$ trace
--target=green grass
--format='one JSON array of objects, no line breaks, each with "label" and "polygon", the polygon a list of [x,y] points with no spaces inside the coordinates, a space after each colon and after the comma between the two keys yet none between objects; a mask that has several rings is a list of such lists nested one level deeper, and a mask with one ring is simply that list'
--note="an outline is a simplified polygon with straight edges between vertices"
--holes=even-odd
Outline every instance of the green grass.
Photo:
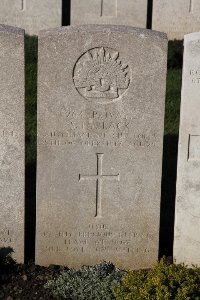
[{"label": "green grass", "polygon": [[26,164],[33,164],[36,160],[36,142],[37,120],[37,37],[32,37],[26,36],[25,43],[25,54],[26,52],[25,59],[25,108],[26,116],[25,120],[26,128]]},{"label": "green grass", "polygon": [[166,98],[165,119],[165,135],[178,135],[179,129],[180,108],[181,94],[182,71],[183,70],[177,69],[168,69],[167,79]]},{"label": "green grass", "polygon": [[172,68],[175,69],[182,69],[183,57],[183,41],[169,41],[168,46],[168,69]]}]

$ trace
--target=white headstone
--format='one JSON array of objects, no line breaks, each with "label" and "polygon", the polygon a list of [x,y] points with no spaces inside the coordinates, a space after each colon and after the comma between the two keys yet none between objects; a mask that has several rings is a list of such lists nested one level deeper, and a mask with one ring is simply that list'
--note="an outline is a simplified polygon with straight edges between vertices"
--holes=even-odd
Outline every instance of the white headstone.
[{"label": "white headstone", "polygon": [[146,28],[147,20],[147,0],[80,0],[71,0],[71,25],[94,24],[102,24],[125,25]]},{"label": "white headstone", "polygon": [[198,31],[200,28],[200,0],[153,0],[153,15],[152,28],[155,30],[166,32],[170,41],[175,39],[179,40],[183,39],[185,34]]},{"label": "white headstone", "polygon": [[84,26],[74,26],[41,32],[39,36],[38,121],[37,203],[36,260],[40,265],[63,264],[72,267],[79,267],[84,264],[94,264],[104,260],[113,262],[121,268],[148,268],[156,263],[158,256],[159,224],[160,214],[160,197],[165,91],[167,51],[167,40],[165,34],[126,26],[86,25]]},{"label": "white headstone", "polygon": [[0,25],[0,127],[1,125],[0,134],[0,248],[11,248],[14,252],[12,257],[22,264],[24,257],[24,180],[25,182],[24,173],[25,166],[24,163],[24,145],[25,141],[24,134],[24,50],[24,30],[8,26]]},{"label": "white headstone", "polygon": [[184,43],[184,63],[183,70],[182,91],[181,110],[180,131],[178,155],[177,185],[176,198],[175,226],[174,249],[174,257],[177,263],[184,263],[189,265],[196,264],[200,266],[200,183],[200,100],[200,33],[194,33],[185,36]]},{"label": "white headstone", "polygon": [[62,20],[62,0],[0,0],[0,24],[5,24],[19,27],[24,28],[27,34],[34,35],[38,34],[39,30],[46,29],[54,27],[60,27]]}]

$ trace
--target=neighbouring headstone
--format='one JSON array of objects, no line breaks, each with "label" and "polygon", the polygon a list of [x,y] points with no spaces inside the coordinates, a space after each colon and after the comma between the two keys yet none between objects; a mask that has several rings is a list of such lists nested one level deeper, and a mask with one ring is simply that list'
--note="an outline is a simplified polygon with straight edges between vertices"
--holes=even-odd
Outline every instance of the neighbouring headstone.
[{"label": "neighbouring headstone", "polygon": [[1,126],[0,135],[0,255],[4,253],[10,253],[9,248],[13,253],[13,257],[18,262],[22,263],[24,259],[24,172],[24,30],[8,26],[0,25],[0,122]]},{"label": "neighbouring headstone", "polygon": [[71,0],[71,25],[94,24],[103,24],[122,25],[126,25],[139,27],[146,28],[147,20],[147,0],[94,0]]},{"label": "neighbouring headstone", "polygon": [[104,260],[111,261],[121,268],[148,268],[156,263],[158,256],[159,222],[160,214],[160,193],[162,162],[163,128],[167,53],[167,40],[165,34],[123,26],[84,25],[46,31],[41,32],[39,36],[38,121],[37,201],[36,258],[36,262],[41,265],[62,264],[72,267],[78,267],[84,264],[94,264]]},{"label": "neighbouring headstone", "polygon": [[57,27],[60,27],[62,24],[62,0],[0,0],[0,23],[20,27],[25,29],[26,33],[33,35],[38,35],[39,30]]},{"label": "neighbouring headstone", "polygon": [[175,224],[174,251],[174,257],[177,262],[185,263],[189,265],[195,264],[200,266],[200,253],[199,249],[200,241],[200,236],[199,232],[200,224],[200,143],[200,121],[199,117],[200,107],[199,97],[200,93],[200,33],[194,33],[185,36],[184,43],[184,59],[182,91],[181,113],[179,141],[178,158],[177,183],[176,201]]},{"label": "neighbouring headstone", "polygon": [[153,11],[152,28],[155,30],[166,32],[170,40],[182,40],[185,34],[198,31],[200,28],[200,0],[153,0]]}]

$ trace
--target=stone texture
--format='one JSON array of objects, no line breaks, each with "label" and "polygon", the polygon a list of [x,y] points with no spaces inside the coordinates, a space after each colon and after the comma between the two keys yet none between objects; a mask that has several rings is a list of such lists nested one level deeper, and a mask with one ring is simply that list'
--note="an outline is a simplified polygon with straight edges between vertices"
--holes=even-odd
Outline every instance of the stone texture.
[{"label": "stone texture", "polygon": [[134,26],[144,28],[146,28],[147,18],[147,0],[94,0],[71,0],[71,25],[94,24],[102,24],[125,25]]},{"label": "stone texture", "polygon": [[1,7],[0,12],[0,23],[20,27],[25,29],[26,33],[33,35],[38,35],[39,30],[57,27],[61,26],[62,16],[62,0],[1,0],[0,3]]},{"label": "stone texture", "polygon": [[199,117],[200,105],[199,101],[200,87],[200,70],[199,66],[200,54],[200,33],[194,33],[185,36],[184,43],[184,62],[182,88],[181,115],[179,140],[178,159],[177,182],[176,208],[175,219],[174,255],[176,262],[183,262],[189,265],[196,264],[200,265],[200,254],[199,250],[200,238],[199,232],[200,222],[200,187],[199,183],[200,177],[200,122]]},{"label": "stone texture", "polygon": [[162,160],[163,128],[166,73],[167,40],[165,34],[125,26],[85,25],[41,32],[39,36],[38,123],[37,204],[36,262],[41,265],[62,264],[72,267],[78,267],[84,264],[94,264],[104,260],[111,261],[121,268],[146,268],[155,264],[158,257],[159,224],[160,212],[160,191]]},{"label": "stone texture", "polygon": [[0,254],[3,247],[6,252],[10,247],[14,251],[13,256],[18,262],[23,262],[24,256],[24,30],[12,27],[0,25],[0,113],[0,122],[1,126],[0,135],[0,219]]},{"label": "stone texture", "polygon": [[153,13],[152,28],[155,30],[166,32],[170,40],[175,40],[173,39],[182,40],[185,34],[198,31],[200,27],[200,1],[198,0],[154,0],[153,5]]}]

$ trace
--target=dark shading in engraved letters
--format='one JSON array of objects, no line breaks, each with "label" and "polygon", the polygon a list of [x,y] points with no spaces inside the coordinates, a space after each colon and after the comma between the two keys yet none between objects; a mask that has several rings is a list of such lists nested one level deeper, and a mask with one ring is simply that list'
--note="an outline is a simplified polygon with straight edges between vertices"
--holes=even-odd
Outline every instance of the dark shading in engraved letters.
[{"label": "dark shading in engraved letters", "polygon": [[130,83],[130,69],[127,64],[123,64],[119,58],[119,52],[106,48],[95,48],[88,51],[81,56],[78,60],[75,66],[74,71],[74,75],[73,79],[76,88],[83,97],[89,100],[101,103],[107,103],[119,98],[128,88]]},{"label": "dark shading in engraved letters", "polygon": [[103,158],[104,154],[100,153],[98,154],[97,155],[97,174],[95,175],[83,175],[79,174],[79,181],[86,180],[95,180],[96,182],[96,210],[95,217],[101,217],[102,215],[102,184],[104,180],[104,179],[115,180],[120,181],[120,174],[114,175],[107,175],[103,174],[102,167],[103,169]]}]

